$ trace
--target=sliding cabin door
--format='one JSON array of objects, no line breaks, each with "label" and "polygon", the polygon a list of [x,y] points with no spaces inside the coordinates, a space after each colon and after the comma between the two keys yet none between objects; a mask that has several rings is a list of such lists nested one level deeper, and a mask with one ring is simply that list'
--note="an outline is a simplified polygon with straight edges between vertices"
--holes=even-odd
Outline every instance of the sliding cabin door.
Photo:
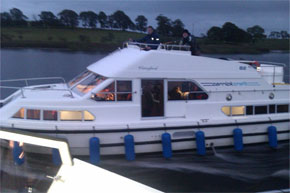
[{"label": "sliding cabin door", "polygon": [[141,103],[142,117],[146,118],[147,117],[163,117],[164,115],[164,81],[162,80],[155,80],[143,79],[145,80],[141,80],[142,94]]}]

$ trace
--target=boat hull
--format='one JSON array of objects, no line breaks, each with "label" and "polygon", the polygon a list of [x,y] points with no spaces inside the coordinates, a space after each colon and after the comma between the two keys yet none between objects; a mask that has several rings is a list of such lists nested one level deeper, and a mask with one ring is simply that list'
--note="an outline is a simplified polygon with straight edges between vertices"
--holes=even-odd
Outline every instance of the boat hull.
[{"label": "boat hull", "polygon": [[243,144],[250,144],[265,143],[269,142],[268,131],[268,126],[275,126],[277,129],[277,137],[278,141],[289,140],[289,120],[264,121],[249,123],[229,124],[207,125],[181,126],[158,128],[120,129],[104,130],[48,130],[22,129],[34,132],[68,139],[72,155],[89,155],[89,140],[93,137],[98,137],[100,141],[100,155],[118,155],[125,154],[125,150],[124,137],[129,134],[134,137],[134,143],[135,153],[149,153],[162,152],[162,146],[161,135],[166,132],[171,135],[172,151],[193,150],[197,148],[195,133],[198,131],[203,131],[205,136],[205,144],[206,148],[217,147],[233,147],[234,143],[233,130],[236,128],[240,128],[243,133]]}]

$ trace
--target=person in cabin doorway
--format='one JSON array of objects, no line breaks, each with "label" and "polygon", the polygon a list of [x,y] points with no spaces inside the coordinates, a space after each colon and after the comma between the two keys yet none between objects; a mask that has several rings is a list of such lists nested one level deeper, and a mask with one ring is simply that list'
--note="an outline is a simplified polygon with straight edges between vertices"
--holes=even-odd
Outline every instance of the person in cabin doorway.
[{"label": "person in cabin doorway", "polygon": [[188,30],[185,29],[182,34],[182,39],[181,39],[179,44],[181,45],[185,45],[190,46],[191,55],[194,55],[199,56],[200,54],[200,49],[198,44],[194,36],[190,34]]},{"label": "person in cabin doorway", "polygon": [[142,107],[143,105],[143,111],[142,113],[144,117],[147,117],[154,116],[155,105],[160,104],[160,99],[158,95],[158,93],[156,93],[156,89],[158,89],[153,85],[149,83],[147,83],[143,89],[143,93],[142,97],[143,97],[142,103],[143,101]]},{"label": "person in cabin doorway", "polygon": [[144,45],[146,46],[142,49],[144,50],[148,50],[157,49],[159,44],[160,44],[160,40],[159,36],[156,32],[152,26],[148,26],[147,29],[147,35],[142,38],[138,40],[132,40],[132,38],[129,39],[129,41],[132,41],[140,43],[148,44],[150,45]]}]

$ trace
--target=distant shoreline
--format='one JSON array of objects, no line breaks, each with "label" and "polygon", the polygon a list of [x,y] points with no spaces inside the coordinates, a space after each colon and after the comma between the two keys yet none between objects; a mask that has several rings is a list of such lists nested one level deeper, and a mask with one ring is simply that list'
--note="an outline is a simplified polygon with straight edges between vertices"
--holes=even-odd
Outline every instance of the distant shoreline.
[{"label": "distant shoreline", "polygon": [[[73,29],[67,29],[31,28],[11,28],[6,27],[1,29],[1,48],[40,48],[61,49],[69,51],[101,52],[110,52],[122,46],[122,43],[130,38],[138,39],[144,36],[144,34],[140,33],[124,31],[107,30],[97,29],[85,29],[81,28]],[[266,39],[253,43],[236,43],[210,42],[209,40],[197,38],[197,40],[201,49],[201,53],[206,54],[259,54],[273,52],[285,52],[289,53],[289,39]],[[166,42],[178,39],[166,37],[160,37]]]},{"label": "distant shoreline", "polygon": [[[111,49],[106,50],[102,49],[97,49],[99,48],[87,50],[72,49],[68,48],[50,47],[25,47],[19,46],[15,47],[11,46],[2,46],[1,44],[1,48],[10,50],[9,49],[13,50],[18,49],[37,49],[53,51],[74,52],[99,53],[109,53],[121,47],[116,47],[116,48],[111,50]],[[226,54],[251,54],[255,55],[258,54],[277,53],[290,53],[290,51],[284,50],[270,50],[266,52],[214,52],[216,53],[210,52],[203,52],[200,54],[209,54],[213,55]]]}]

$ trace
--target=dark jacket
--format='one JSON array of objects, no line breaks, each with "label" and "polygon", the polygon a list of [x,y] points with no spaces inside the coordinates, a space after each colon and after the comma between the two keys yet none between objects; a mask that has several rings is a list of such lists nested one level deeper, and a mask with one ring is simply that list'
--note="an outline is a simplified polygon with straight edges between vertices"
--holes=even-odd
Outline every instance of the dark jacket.
[{"label": "dark jacket", "polygon": [[136,42],[150,44],[155,44],[158,46],[148,45],[148,47],[150,47],[152,49],[157,49],[157,48],[160,43],[160,39],[158,34],[154,32],[152,34],[148,34],[142,38],[138,40],[136,40]]},{"label": "dark jacket", "polygon": [[191,35],[190,35],[186,38],[182,38],[180,42],[180,45],[186,45],[190,46],[190,50],[192,55],[200,55],[200,49],[198,43],[196,41],[195,37]]}]

